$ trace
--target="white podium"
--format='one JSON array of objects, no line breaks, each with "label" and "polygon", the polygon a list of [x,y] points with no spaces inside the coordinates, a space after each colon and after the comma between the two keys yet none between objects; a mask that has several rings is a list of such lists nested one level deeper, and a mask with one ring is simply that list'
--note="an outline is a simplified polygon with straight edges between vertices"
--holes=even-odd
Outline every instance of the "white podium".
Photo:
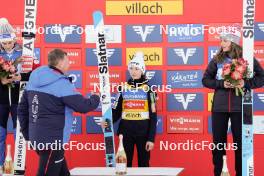
[{"label": "white podium", "polygon": [[[133,168],[128,168],[127,171],[127,175],[125,176],[178,176],[183,170],[183,168],[162,167],[135,167]],[[76,167],[78,168],[74,168],[70,171],[71,175],[72,176],[115,176],[115,168],[99,167]]]}]

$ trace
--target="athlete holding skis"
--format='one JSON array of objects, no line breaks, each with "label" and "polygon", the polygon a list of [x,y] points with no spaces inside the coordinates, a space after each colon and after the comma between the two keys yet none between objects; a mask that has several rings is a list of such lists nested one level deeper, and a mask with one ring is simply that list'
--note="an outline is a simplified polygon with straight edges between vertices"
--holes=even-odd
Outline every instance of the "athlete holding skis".
[{"label": "athlete holding skis", "polygon": [[[214,95],[212,109],[212,121],[213,141],[216,145],[219,144],[223,144],[227,143],[227,133],[229,117],[231,120],[231,127],[233,138],[234,143],[236,143],[238,148],[235,152],[235,160],[236,176],[242,176],[242,164],[241,147],[242,125],[242,110],[241,106],[242,100],[242,96],[236,96],[235,91],[235,87],[240,88],[253,89],[262,87],[264,84],[264,72],[260,65],[256,59],[254,59],[254,77],[246,80],[241,79],[238,85],[235,86],[226,81],[224,81],[222,76],[223,68],[224,63],[231,63],[233,59],[242,58],[242,48],[239,44],[241,36],[239,29],[234,31],[226,31],[221,34],[221,40],[220,49],[212,61],[208,65],[203,77],[202,82],[205,87],[215,90]],[[225,150],[220,150],[216,149],[212,151],[213,155],[214,173],[215,176],[220,176],[222,170],[223,164],[223,155],[225,155]]]},{"label": "athlete holding skis", "polygon": [[[15,62],[16,68],[18,71],[16,74],[10,75],[7,77],[2,77],[0,83],[0,173],[2,172],[5,155],[5,143],[7,132],[7,123],[10,112],[11,114],[13,123],[14,133],[15,134],[17,115],[17,109],[19,97],[19,81],[26,81],[29,77],[29,73],[19,73],[21,68],[20,62],[22,61],[21,57],[22,53],[22,47],[16,41],[16,36],[15,31],[6,18],[1,18],[0,21],[0,57],[4,58],[4,60]],[[15,86],[12,87],[7,85],[11,83]]]}]

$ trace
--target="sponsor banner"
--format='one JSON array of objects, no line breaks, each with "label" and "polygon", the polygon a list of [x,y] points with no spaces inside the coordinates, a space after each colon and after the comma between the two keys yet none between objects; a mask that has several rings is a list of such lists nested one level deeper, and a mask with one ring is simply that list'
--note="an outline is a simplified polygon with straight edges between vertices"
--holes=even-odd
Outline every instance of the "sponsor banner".
[{"label": "sponsor banner", "polygon": [[129,43],[145,43],[145,42],[149,43],[162,42],[162,34],[160,31],[160,25],[148,24],[150,25],[127,25],[126,28],[126,42]]},{"label": "sponsor banner", "polygon": [[174,25],[168,25],[167,35],[168,37],[168,42],[173,42],[171,43],[178,42],[203,42],[204,40],[203,24],[176,24]]},{"label": "sponsor banner", "polygon": [[[106,43],[120,43],[122,42],[121,31],[121,25],[104,25],[105,33],[105,34]],[[88,43],[96,43],[96,35],[97,35],[94,29],[94,26],[92,25],[86,25],[85,28],[85,42]]]},{"label": "sponsor banner", "polygon": [[253,126],[254,134],[264,134],[264,117],[263,115],[261,116],[254,116],[253,119]]},{"label": "sponsor banner", "polygon": [[208,63],[212,60],[217,53],[219,49],[219,47],[215,46],[209,46],[208,49]]},{"label": "sponsor banner", "polygon": [[264,23],[263,22],[261,23],[256,23],[255,26],[255,36],[254,37],[255,41],[264,41]]},{"label": "sponsor banner", "polygon": [[80,44],[81,42],[81,34],[83,31],[81,26],[79,25],[70,25],[52,24],[47,24],[49,25],[45,25],[45,42],[48,43],[63,43]]},{"label": "sponsor banner", "polygon": [[[99,77],[97,69],[96,71],[86,71],[86,88],[88,88],[90,90],[99,90]],[[110,79],[110,89],[117,90],[117,88],[116,88],[122,81],[122,72],[120,71],[110,71],[109,75]]]},{"label": "sponsor banner", "polygon": [[133,58],[135,53],[139,51],[143,52],[144,54],[144,60],[146,65],[154,66],[158,65],[162,65],[163,63],[162,48],[150,47],[152,48],[127,48],[126,51],[126,64],[128,64]]},{"label": "sponsor banner", "polygon": [[254,93],[253,97],[254,99],[253,98],[254,102],[253,107],[253,111],[262,111],[264,110],[263,106],[264,108],[264,93]]},{"label": "sponsor banner", "polygon": [[[122,49],[120,48],[107,48],[107,54],[108,62],[109,66],[122,66]],[[87,48],[86,51],[86,66],[96,66],[98,65],[97,50],[94,48]]]},{"label": "sponsor banner", "polygon": [[167,94],[167,110],[170,111],[203,111],[204,109],[204,97],[202,93],[170,93],[172,94]]},{"label": "sponsor banner", "polygon": [[254,49],[255,49],[254,54],[255,58],[256,58],[262,67],[263,69],[264,67],[264,46],[255,46]]},{"label": "sponsor banner", "polygon": [[192,70],[188,70],[184,71],[167,71],[167,84],[172,86],[172,88],[201,88],[203,87],[202,82],[203,72],[199,70],[196,71]]},{"label": "sponsor banner", "polygon": [[204,56],[204,52],[203,47],[177,47],[175,48],[168,48],[167,51],[167,64],[170,65],[201,65],[205,62],[203,62]]},{"label": "sponsor banner", "polygon": [[107,0],[106,3],[106,15],[118,15],[122,16],[126,15],[130,16],[130,15],[134,16],[141,15],[183,15],[183,0],[173,0],[167,1],[169,0],[149,1],[141,1],[143,0],[137,1],[123,1],[119,0],[111,1]]},{"label": "sponsor banner", "polygon": [[170,133],[203,133],[203,117],[201,116],[179,116],[169,115],[167,118],[167,132]]},{"label": "sponsor banner", "polygon": [[81,89],[82,87],[83,77],[82,79],[83,75],[82,77],[82,71],[76,70],[72,70],[67,72],[68,76],[72,78],[72,82],[77,89]]}]

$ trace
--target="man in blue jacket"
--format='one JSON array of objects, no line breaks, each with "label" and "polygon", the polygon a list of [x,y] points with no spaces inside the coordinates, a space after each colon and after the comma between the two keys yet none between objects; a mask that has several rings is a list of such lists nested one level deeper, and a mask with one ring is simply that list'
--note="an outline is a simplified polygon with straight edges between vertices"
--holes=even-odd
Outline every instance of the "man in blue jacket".
[{"label": "man in blue jacket", "polygon": [[[39,144],[48,144],[59,143],[64,144],[69,142],[72,123],[72,115],[73,111],[85,113],[96,109],[99,104],[100,100],[99,96],[94,94],[88,99],[82,96],[75,88],[68,77],[64,75],[69,70],[69,61],[67,55],[67,53],[59,49],[55,49],[48,54],[48,66],[44,66],[40,67],[34,71],[32,73],[18,108],[18,118],[21,126],[21,130],[25,139],[35,146],[44,146]],[[64,156],[64,149],[59,149],[53,150],[49,148],[42,149],[34,148],[39,156],[39,166],[37,175],[40,176],[56,176],[54,175],[66,176],[70,175]]]}]

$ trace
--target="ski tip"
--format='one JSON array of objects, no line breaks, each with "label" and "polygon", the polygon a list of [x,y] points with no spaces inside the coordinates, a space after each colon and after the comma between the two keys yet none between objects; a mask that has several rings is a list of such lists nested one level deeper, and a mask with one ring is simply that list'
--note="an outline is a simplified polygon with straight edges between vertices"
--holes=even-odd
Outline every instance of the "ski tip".
[{"label": "ski tip", "polygon": [[103,18],[103,13],[100,11],[97,11],[93,12],[93,17],[94,25],[96,26]]}]

